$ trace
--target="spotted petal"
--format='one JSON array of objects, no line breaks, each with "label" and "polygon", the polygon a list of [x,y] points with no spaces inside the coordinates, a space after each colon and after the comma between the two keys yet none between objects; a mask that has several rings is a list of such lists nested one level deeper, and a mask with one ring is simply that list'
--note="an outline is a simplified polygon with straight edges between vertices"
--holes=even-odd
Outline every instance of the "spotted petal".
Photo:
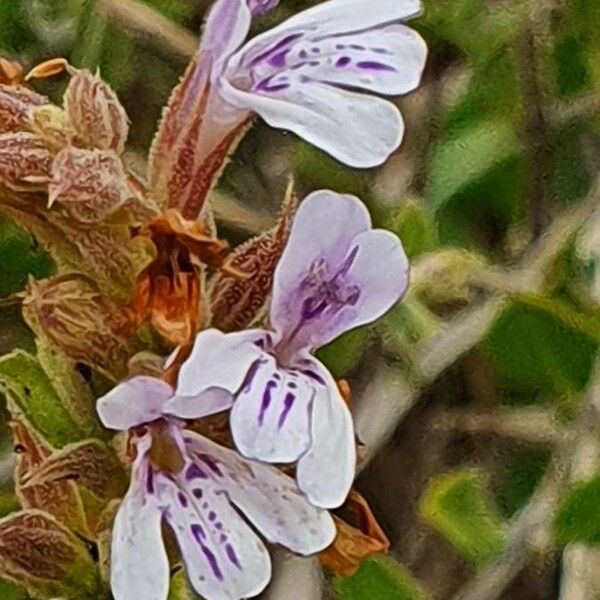
[{"label": "spotted petal", "polygon": [[408,263],[400,242],[393,234],[380,230],[371,230],[370,218],[367,209],[357,198],[328,191],[320,191],[312,194],[301,204],[293,224],[288,243],[275,273],[271,317],[271,323],[277,332],[291,347],[313,349],[330,341],[345,331],[372,321],[380,316],[394,304],[405,291],[408,281]]},{"label": "spotted petal", "polygon": [[326,511],[313,507],[301,493],[293,479],[277,469],[259,462],[245,460],[236,453],[192,432],[186,432],[184,436],[186,447],[191,454],[197,456],[209,456],[211,461],[216,464],[223,476],[217,479],[220,487],[226,491],[230,500],[270,542],[280,544],[297,553],[306,555],[315,553],[330,545],[335,535],[335,528],[331,517]]},{"label": "spotted petal", "polygon": [[217,493],[213,483],[208,481],[198,465],[188,465],[182,476],[175,480],[162,478],[164,483],[163,502],[169,505],[164,517],[176,536],[189,581],[197,593],[208,600],[235,600],[254,596],[265,588],[271,576],[270,558],[262,542],[230,505],[225,495]]},{"label": "spotted petal", "polygon": [[254,110],[272,126],[289,129],[349,165],[359,167],[371,167],[382,163],[400,144],[403,134],[403,123],[399,112],[392,103],[351,91],[347,88],[397,96],[410,91],[418,85],[426,59],[426,46],[418,34],[397,21],[419,13],[420,3],[412,1],[378,0],[368,3],[357,0],[331,0],[300,14],[249,42],[229,60],[222,81],[222,94],[229,103]]},{"label": "spotted petal", "polygon": [[132,469],[132,481],[131,486],[120,507],[115,520],[112,536],[111,563],[111,588],[115,600],[129,600],[136,598],[147,600],[163,600],[167,597],[169,586],[169,563],[163,543],[161,531],[162,513],[156,497],[146,493],[146,484],[149,474],[149,467],[145,453],[148,449],[149,441],[145,446],[138,444],[138,457]]},{"label": "spotted petal", "polygon": [[107,428],[124,431],[141,424],[153,421],[160,417],[165,403],[173,394],[172,388],[165,382],[157,378],[146,376],[137,376],[118,385],[107,394],[98,400],[97,407],[98,414],[103,423]]}]

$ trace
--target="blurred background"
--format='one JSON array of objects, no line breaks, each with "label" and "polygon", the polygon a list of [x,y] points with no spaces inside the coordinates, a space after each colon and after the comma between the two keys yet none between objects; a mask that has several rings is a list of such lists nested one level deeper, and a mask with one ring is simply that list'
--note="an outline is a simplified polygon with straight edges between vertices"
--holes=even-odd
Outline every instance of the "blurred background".
[{"label": "blurred background", "polygon": [[[358,486],[392,544],[389,559],[369,558],[353,578],[329,577],[323,585],[324,595],[341,599],[592,600],[600,596],[600,483],[597,477],[600,452],[595,410],[600,407],[600,372],[594,361],[600,339],[600,186],[600,1],[590,0],[425,0],[425,14],[411,23],[429,43],[430,55],[421,88],[400,102],[408,129],[401,149],[379,170],[349,170],[290,135],[257,123],[236,152],[216,193],[215,204],[222,232],[234,244],[271,224],[291,173],[300,196],[321,187],[357,194],[368,203],[375,223],[399,234],[413,263],[412,284],[405,301],[374,326],[350,332],[320,354],[337,376],[350,380],[359,435],[366,449]],[[208,1],[193,0],[0,0],[0,54],[27,67],[61,55],[75,66],[98,70],[120,96],[132,123],[126,161],[140,173],[162,109],[194,50]],[[52,272],[52,261],[29,236],[8,220],[0,220],[0,297],[21,291],[28,275],[41,278]],[[0,309],[0,354],[34,345],[16,307]],[[2,427],[0,515],[15,508],[11,488],[12,453],[7,428]],[[312,4],[303,0],[282,0],[279,8],[255,22],[253,34]],[[41,81],[36,87],[59,104],[66,79]],[[300,590],[290,589],[287,598],[303,600]]]}]

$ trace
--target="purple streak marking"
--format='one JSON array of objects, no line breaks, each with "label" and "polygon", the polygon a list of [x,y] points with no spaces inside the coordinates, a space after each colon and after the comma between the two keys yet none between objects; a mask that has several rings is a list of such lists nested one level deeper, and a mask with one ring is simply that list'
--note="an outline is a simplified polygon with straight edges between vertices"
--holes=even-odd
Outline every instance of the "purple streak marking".
[{"label": "purple streak marking", "polygon": [[260,54],[251,61],[249,66],[252,67],[274,54],[281,49],[286,47],[304,35],[303,33],[298,33],[296,34],[292,34],[284,38],[278,42],[273,46],[267,50]]},{"label": "purple streak marking", "polygon": [[217,463],[212,457],[207,454],[200,453],[196,453],[196,456],[215,474],[222,477],[223,473],[219,467]]},{"label": "purple streak marking", "polygon": [[301,373],[323,385],[327,384],[326,383],[324,379],[317,373],[309,369],[300,369]]},{"label": "purple streak marking", "polygon": [[150,494],[154,494],[155,489],[154,488],[154,474],[152,468],[149,468],[148,471],[146,482],[146,488],[148,493]]},{"label": "purple streak marking", "polygon": [[242,568],[234,549],[230,544],[226,544],[225,547],[226,552],[229,559],[234,566],[241,570]]},{"label": "purple streak marking", "polygon": [[188,505],[188,501],[186,497],[182,492],[178,492],[178,500],[180,504],[183,508],[186,508]]},{"label": "purple streak marking", "polygon": [[[250,366],[248,370],[240,388],[240,392],[244,393],[250,391],[252,383],[259,369],[261,364],[266,362],[260,359],[256,359]],[[258,346],[258,341],[254,343]]]},{"label": "purple streak marking", "polygon": [[204,532],[200,525],[194,524],[191,527],[191,531],[194,538],[199,545],[205,557],[208,564],[216,578],[221,582],[224,578],[220,569],[216,558],[213,552],[209,548],[205,546],[202,540],[205,536]]},{"label": "purple streak marking", "polygon": [[284,406],[283,410],[280,415],[278,422],[278,429],[282,428],[289,413],[295,401],[296,397],[293,393],[288,392],[285,397],[284,402]]},{"label": "purple streak marking", "polygon": [[357,67],[363,69],[375,71],[385,71],[396,72],[395,68],[389,65],[373,61],[362,61],[357,63]]},{"label": "purple streak marking", "polygon": [[260,410],[258,417],[259,426],[263,426],[265,414],[271,403],[271,390],[277,387],[277,383],[272,380],[267,382],[263,394]]},{"label": "purple streak marking", "polygon": [[289,83],[285,83],[277,84],[270,85],[270,80],[271,82],[272,77],[268,77],[270,78],[265,79],[260,82],[254,87],[254,91],[271,93],[287,89],[291,87]]}]

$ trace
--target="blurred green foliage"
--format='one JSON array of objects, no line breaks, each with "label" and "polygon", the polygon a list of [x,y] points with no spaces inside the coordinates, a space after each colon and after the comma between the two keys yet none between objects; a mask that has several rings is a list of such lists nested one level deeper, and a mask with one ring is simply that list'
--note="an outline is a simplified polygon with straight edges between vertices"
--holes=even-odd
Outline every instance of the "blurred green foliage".
[{"label": "blurred green foliage", "polygon": [[555,522],[555,532],[560,543],[581,542],[596,546],[600,545],[600,474],[594,478],[586,482],[577,485],[568,493],[559,510]]},{"label": "blurred green foliage", "polygon": [[333,586],[340,600],[425,600],[426,596],[421,588],[404,568],[400,564],[390,557],[384,556],[378,556],[364,560],[358,572],[351,577],[346,578],[338,577],[333,581]]},{"label": "blurred green foliage", "polygon": [[503,551],[505,543],[504,532],[505,528],[479,474],[471,469],[442,475],[431,481],[428,485],[421,500],[421,513],[424,519],[458,551],[470,564],[479,569],[485,566]]}]

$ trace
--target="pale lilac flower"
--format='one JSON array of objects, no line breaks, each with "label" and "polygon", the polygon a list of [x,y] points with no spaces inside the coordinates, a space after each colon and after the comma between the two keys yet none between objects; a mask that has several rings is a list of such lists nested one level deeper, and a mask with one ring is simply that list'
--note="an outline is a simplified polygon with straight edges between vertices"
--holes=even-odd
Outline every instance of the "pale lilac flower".
[{"label": "pale lilac flower", "polygon": [[[130,431],[137,455],[132,467],[131,485],[117,513],[112,534],[111,563],[111,588],[115,600],[166,600],[169,588],[170,569],[161,531],[163,524],[168,525],[175,535],[191,586],[206,600],[236,600],[256,595],[267,585],[271,574],[270,558],[263,544],[241,514],[271,542],[281,544],[300,554],[314,553],[328,546],[335,536],[335,528],[330,514],[311,506],[300,492],[292,479],[273,467],[243,459],[234,452],[183,428],[180,422],[171,418],[161,418],[164,405],[174,394],[169,384],[155,378],[139,376],[120,384],[98,401],[98,412],[106,427],[118,430]],[[209,404],[205,414],[219,407]]]},{"label": "pale lilac flower", "polygon": [[407,287],[409,265],[399,240],[390,231],[372,230],[368,210],[356,197],[321,190],[312,194],[301,204],[293,223],[288,243],[275,272],[270,317],[272,331],[254,330],[225,334],[213,329],[202,332],[197,336],[191,356],[180,369],[178,390],[181,396],[170,401],[165,410],[182,418],[195,418],[202,413],[204,402],[219,402],[221,406],[234,400],[231,416],[232,433],[237,447],[247,457],[273,463],[297,463],[297,482],[314,505],[331,508],[344,502],[354,477],[356,458],[353,426],[351,416],[331,374],[311,353],[346,331],[377,319],[399,299]]},{"label": "pale lilac flower", "polygon": [[425,62],[427,50],[422,37],[401,22],[420,14],[420,0],[329,0],[290,18],[280,25],[242,44],[248,33],[252,15],[274,3],[267,0],[217,0],[208,17],[189,94],[201,94],[209,84],[211,91],[199,144],[208,152],[229,131],[233,130],[255,112],[273,127],[288,129],[346,164],[357,167],[371,167],[382,163],[399,145],[403,136],[404,126],[399,110],[390,102],[371,94],[398,96],[417,88]]}]

